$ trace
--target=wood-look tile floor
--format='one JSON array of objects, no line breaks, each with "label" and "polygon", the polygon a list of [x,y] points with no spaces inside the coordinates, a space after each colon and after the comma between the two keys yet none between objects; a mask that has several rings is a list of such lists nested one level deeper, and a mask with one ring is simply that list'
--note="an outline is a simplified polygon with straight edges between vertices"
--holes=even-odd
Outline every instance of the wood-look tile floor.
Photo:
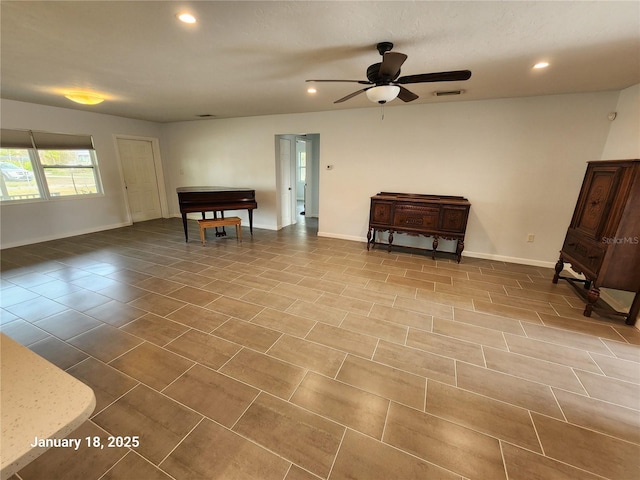
[{"label": "wood-look tile floor", "polygon": [[138,448],[50,449],[11,480],[171,479],[378,480],[436,479],[521,480],[585,479],[638,480],[640,476],[640,332],[616,317],[582,317],[582,301],[569,284],[551,284],[552,270],[469,258],[458,264],[442,253],[435,262],[425,253],[365,249],[364,243],[317,237],[308,221],[278,232],[257,230],[238,244],[233,233],[200,245],[196,222],[190,222],[190,243],[185,243],[179,218],[143,222],[127,227],[2,251],[1,330],[93,388],[98,403],[92,417],[70,437],[139,436]]}]

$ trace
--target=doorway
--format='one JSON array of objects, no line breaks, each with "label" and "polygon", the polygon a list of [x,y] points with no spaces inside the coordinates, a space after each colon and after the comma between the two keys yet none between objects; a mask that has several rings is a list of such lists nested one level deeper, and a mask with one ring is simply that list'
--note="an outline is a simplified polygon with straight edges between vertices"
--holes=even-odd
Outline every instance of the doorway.
[{"label": "doorway", "polygon": [[276,135],[276,185],[278,206],[277,225],[278,229],[297,223],[303,222],[308,225],[314,224],[317,232],[317,224],[319,197],[319,134],[288,134],[284,135]]},{"label": "doorway", "polygon": [[152,139],[136,137],[116,136],[117,150],[122,171],[130,220],[134,223],[164,217],[163,213],[168,212],[157,139]]}]

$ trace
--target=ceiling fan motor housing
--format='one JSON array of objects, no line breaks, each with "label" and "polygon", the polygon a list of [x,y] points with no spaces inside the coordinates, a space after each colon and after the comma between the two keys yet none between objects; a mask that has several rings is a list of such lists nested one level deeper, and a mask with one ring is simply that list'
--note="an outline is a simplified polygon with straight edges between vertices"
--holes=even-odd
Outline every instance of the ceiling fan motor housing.
[{"label": "ceiling fan motor housing", "polygon": [[380,54],[380,55],[384,55],[385,52],[390,51],[392,50],[393,46],[394,46],[392,42],[381,42],[377,44],[377,49]]}]

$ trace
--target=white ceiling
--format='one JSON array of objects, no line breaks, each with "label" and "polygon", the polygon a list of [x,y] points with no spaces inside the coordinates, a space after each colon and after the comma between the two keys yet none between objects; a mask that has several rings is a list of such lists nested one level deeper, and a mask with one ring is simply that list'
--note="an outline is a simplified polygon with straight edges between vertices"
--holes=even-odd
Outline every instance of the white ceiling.
[{"label": "white ceiling", "polygon": [[[219,118],[374,107],[364,94],[337,105],[332,102],[364,86],[353,83],[321,83],[315,96],[307,93],[305,79],[365,79],[366,67],[381,60],[375,46],[380,41],[393,41],[395,50],[409,55],[401,75],[468,69],[474,73],[469,81],[406,85],[421,97],[412,104],[623,89],[640,81],[640,1],[379,1],[46,1],[1,1],[1,98],[164,122],[199,119],[198,115],[210,114]],[[105,94],[109,99],[97,106],[78,106],[62,96],[61,91],[85,87]],[[199,19],[195,26],[177,22],[176,14],[187,9]],[[458,97],[434,98],[433,91],[463,88],[467,93]],[[531,70],[533,63],[544,59],[552,65],[544,71]],[[388,105],[403,104],[398,98]]]}]

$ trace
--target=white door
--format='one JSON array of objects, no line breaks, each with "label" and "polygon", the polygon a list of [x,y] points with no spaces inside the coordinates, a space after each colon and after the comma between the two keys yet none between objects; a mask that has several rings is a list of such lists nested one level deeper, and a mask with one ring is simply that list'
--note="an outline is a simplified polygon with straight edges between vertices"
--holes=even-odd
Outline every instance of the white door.
[{"label": "white door", "polygon": [[151,141],[118,138],[117,141],[120,159],[123,169],[125,184],[132,221],[137,222],[158,218],[162,216],[157,177],[155,167],[154,155]]},{"label": "white door", "polygon": [[290,225],[292,221],[292,177],[291,173],[292,169],[291,140],[284,138],[279,138],[279,160],[280,194],[281,226],[284,227]]}]

